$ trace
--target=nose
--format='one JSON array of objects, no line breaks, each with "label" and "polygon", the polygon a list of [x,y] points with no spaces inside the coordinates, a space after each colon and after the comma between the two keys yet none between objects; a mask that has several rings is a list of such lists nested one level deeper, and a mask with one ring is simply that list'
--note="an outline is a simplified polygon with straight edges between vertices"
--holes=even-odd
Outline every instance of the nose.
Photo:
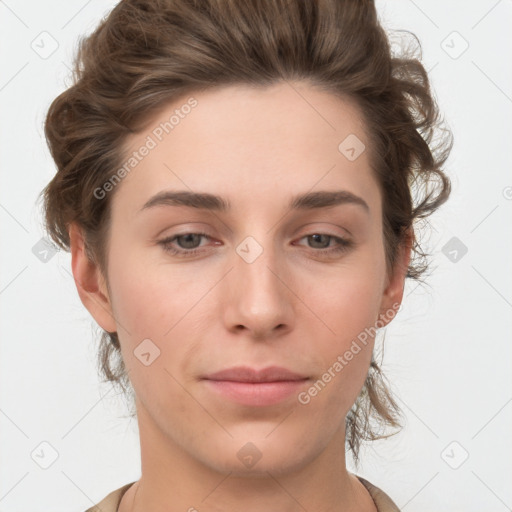
[{"label": "nose", "polygon": [[224,321],[228,330],[235,333],[245,332],[252,338],[260,340],[272,339],[290,331],[293,327],[294,315],[294,297],[289,269],[287,268],[284,258],[276,255],[270,244],[263,245],[250,236],[237,247],[232,259],[232,269],[229,273],[225,282],[224,296],[226,300],[223,310]]}]

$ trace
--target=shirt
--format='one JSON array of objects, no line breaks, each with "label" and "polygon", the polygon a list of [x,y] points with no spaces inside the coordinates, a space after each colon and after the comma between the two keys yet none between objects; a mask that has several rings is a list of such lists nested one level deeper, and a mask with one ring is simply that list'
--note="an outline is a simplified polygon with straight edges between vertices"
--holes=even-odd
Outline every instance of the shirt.
[{"label": "shirt", "polygon": [[[379,512],[401,512],[397,506],[385,492],[365,479],[357,475],[355,475],[368,491],[374,502],[378,511]],[[100,502],[96,505],[86,510],[85,512],[98,512],[99,509],[102,512],[117,512],[122,497],[131,485],[132,485],[136,482],[131,482],[110,493]]]}]

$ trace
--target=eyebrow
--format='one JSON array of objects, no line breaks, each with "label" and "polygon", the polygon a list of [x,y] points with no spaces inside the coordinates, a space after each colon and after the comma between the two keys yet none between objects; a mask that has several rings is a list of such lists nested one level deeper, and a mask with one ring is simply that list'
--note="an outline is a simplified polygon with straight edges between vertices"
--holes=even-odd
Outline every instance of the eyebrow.
[{"label": "eyebrow", "polygon": [[[204,193],[187,191],[162,191],[149,199],[143,206],[140,211],[159,206],[183,206],[198,209],[212,210],[220,212],[226,212],[230,210],[231,206],[228,200],[220,196],[208,193]],[[331,207],[346,204],[352,204],[360,206],[368,213],[370,209],[367,203],[360,197],[348,191],[341,190],[339,191],[319,191],[302,194],[292,197],[288,207],[293,210],[310,210]]]}]

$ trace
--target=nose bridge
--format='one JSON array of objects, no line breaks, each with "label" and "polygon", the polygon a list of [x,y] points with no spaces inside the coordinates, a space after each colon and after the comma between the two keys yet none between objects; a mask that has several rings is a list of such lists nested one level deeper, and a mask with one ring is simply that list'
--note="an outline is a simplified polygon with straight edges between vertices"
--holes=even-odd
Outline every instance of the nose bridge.
[{"label": "nose bridge", "polygon": [[272,235],[268,234],[259,238],[261,242],[252,236],[248,236],[237,245],[235,249],[234,268],[231,276],[235,281],[231,298],[229,322],[237,326],[242,325],[261,336],[269,335],[274,328],[281,325],[287,325],[291,323],[292,304],[290,303],[291,297],[289,290],[283,283],[282,268],[283,257],[273,249]]}]

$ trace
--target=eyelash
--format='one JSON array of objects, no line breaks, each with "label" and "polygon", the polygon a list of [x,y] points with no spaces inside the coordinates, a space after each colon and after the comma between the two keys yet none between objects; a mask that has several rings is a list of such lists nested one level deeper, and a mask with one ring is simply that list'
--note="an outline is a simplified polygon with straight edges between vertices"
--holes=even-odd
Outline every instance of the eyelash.
[{"label": "eyelash", "polygon": [[[162,246],[164,251],[174,256],[185,257],[191,257],[199,253],[203,252],[202,249],[197,248],[191,249],[177,249],[169,245],[178,238],[190,235],[196,235],[210,239],[211,238],[208,234],[201,232],[188,232],[166,238],[157,243]],[[327,255],[334,255],[342,253],[346,251],[353,246],[353,242],[343,238],[323,233],[311,233],[313,234],[303,236],[301,239],[311,237],[309,236],[321,235],[329,237],[329,243],[332,239],[338,242],[338,246],[333,248],[313,250],[315,252]]]}]

